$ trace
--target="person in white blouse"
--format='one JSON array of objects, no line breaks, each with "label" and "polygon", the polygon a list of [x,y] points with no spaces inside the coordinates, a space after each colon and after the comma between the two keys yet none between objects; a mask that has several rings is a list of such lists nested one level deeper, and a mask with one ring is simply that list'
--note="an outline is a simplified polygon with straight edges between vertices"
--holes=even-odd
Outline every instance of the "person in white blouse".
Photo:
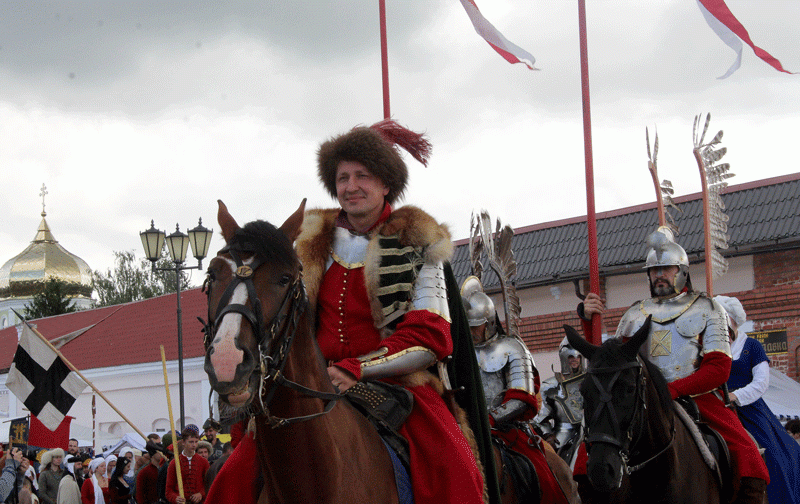
[{"label": "person in white blouse", "polygon": [[740,301],[736,298],[724,296],[717,296],[713,298],[725,308],[729,316],[729,327],[732,340],[731,349],[733,362],[728,383],[730,400],[736,405],[739,418],[746,429],[765,450],[764,458],[770,475],[770,482],[767,488],[769,502],[792,504],[800,504],[800,447],[786,431],[762,398],[769,385],[769,360],[762,346],[758,340],[748,337],[746,330],[753,328],[753,323],[746,320],[746,314]]}]

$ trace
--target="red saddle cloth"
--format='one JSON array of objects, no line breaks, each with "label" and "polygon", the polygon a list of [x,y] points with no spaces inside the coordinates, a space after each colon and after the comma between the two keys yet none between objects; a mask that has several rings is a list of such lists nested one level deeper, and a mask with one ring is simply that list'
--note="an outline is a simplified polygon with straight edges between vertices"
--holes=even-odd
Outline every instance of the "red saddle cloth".
[{"label": "red saddle cloth", "polygon": [[515,451],[527,457],[534,466],[539,482],[542,493],[540,502],[558,504],[568,504],[568,501],[550,468],[547,463],[544,452],[544,441],[537,437],[537,444],[532,446],[533,441],[523,432],[518,429],[511,429],[507,432],[499,431],[493,431],[492,435],[496,436],[504,440],[509,447]]}]

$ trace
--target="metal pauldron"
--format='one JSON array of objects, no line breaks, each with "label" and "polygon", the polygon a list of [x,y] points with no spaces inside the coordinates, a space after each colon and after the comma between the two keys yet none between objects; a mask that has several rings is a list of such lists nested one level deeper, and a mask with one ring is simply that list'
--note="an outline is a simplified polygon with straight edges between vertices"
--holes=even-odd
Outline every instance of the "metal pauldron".
[{"label": "metal pauldron", "polygon": [[435,353],[429,349],[421,346],[414,346],[406,349],[394,354],[386,356],[381,356],[367,360],[361,362],[361,372],[363,380],[372,380],[407,374],[427,368],[434,364],[437,360]]},{"label": "metal pauldron", "polygon": [[435,264],[424,264],[421,268],[414,283],[414,288],[412,300],[413,308],[417,310],[424,309],[439,315],[450,323],[451,320],[449,310],[445,277],[442,262]]}]

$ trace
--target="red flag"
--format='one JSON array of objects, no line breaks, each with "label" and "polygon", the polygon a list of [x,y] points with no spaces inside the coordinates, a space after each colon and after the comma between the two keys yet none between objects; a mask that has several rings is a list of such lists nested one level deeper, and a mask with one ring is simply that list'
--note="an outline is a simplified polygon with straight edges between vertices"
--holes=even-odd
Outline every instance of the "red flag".
[{"label": "red flag", "polygon": [[506,39],[490,22],[483,17],[474,1],[475,0],[461,0],[462,4],[471,20],[476,32],[484,38],[491,47],[510,63],[524,63],[530,70],[539,70],[533,66],[535,62],[535,58],[528,52]]},{"label": "red flag", "polygon": [[732,13],[723,0],[696,0],[708,24],[723,41],[737,53],[737,59],[724,75],[720,79],[726,78],[736,71],[741,64],[742,46],[740,39],[752,47],[757,56],[781,72],[792,73],[784,69],[779,61],[767,52],[754,44],[745,28]]},{"label": "red flag", "polygon": [[28,445],[51,449],[56,448],[61,448],[67,451],[70,434],[70,427],[71,421],[74,417],[66,415],[54,432],[52,431],[33,415],[31,413],[30,418],[30,424],[28,438]]}]

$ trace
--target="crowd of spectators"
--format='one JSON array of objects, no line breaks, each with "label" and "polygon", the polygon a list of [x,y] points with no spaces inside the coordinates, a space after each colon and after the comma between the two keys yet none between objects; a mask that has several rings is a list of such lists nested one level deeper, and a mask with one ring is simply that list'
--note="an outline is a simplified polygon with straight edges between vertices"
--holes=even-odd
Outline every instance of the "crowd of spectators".
[{"label": "crowd of spectators", "polygon": [[[206,489],[204,484],[209,465],[224,454],[225,446],[217,437],[220,425],[212,420],[203,425],[207,438],[202,440],[200,430],[196,425],[188,425],[174,440],[172,433],[166,433],[162,439],[158,434],[149,434],[144,451],[128,447],[106,457],[79,450],[77,439],[70,439],[66,453],[62,448],[43,450],[22,449],[13,446],[0,451],[0,503],[19,504],[196,504],[204,502]],[[178,452],[181,470],[182,489],[179,488],[173,455]]]}]

